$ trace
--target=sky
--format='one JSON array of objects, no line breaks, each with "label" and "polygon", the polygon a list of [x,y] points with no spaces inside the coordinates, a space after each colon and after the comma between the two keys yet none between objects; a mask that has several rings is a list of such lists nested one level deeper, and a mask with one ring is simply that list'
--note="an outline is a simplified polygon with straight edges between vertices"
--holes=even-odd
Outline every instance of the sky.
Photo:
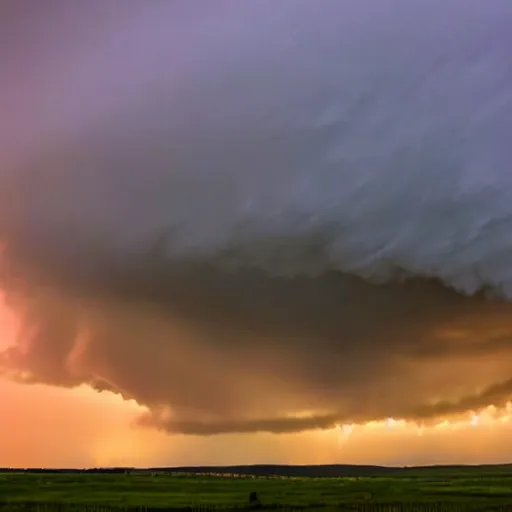
[{"label": "sky", "polygon": [[46,0],[4,0],[0,12],[0,112],[0,466],[74,467],[270,463],[367,463],[396,465],[501,462],[512,459],[508,439],[512,431],[512,266],[512,176],[507,170],[512,157],[512,94],[509,52],[512,5],[507,0],[484,4],[476,0],[360,0],[357,4],[332,0],[196,1]]}]

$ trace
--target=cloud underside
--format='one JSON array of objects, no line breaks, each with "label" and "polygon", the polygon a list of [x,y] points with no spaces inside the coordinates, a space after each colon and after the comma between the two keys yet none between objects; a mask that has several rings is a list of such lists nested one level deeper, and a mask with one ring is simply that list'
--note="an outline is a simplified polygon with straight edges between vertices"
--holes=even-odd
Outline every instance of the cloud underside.
[{"label": "cloud underside", "polygon": [[170,270],[155,261],[150,272],[141,270],[124,275],[109,271],[93,279],[82,280],[66,278],[30,286],[12,285],[7,296],[23,327],[16,344],[2,353],[1,367],[9,376],[25,381],[71,387],[85,382],[99,390],[112,390],[149,408],[138,422],[174,433],[206,435],[239,432],[295,432],[310,429],[327,429],[341,423],[362,422],[390,417],[404,418],[421,423],[490,405],[504,405],[512,396],[511,364],[512,360],[510,304],[477,296],[467,298],[431,280],[413,279],[394,284],[377,284],[335,272],[309,278],[276,278],[255,270],[220,271],[204,264]]}]

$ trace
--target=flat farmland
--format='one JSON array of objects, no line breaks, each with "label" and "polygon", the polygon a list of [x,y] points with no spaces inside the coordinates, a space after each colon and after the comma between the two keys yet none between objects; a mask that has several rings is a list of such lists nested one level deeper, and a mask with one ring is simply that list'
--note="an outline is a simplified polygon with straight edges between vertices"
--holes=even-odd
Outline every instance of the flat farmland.
[{"label": "flat farmland", "polygon": [[209,474],[188,474],[144,471],[129,473],[49,473],[9,472],[0,474],[0,499],[4,507],[15,508],[24,504],[112,507],[198,508],[203,507],[219,508],[242,507],[247,504],[250,492],[257,492],[263,508],[274,506],[305,508],[329,507],[336,508],[346,504],[369,503],[427,503],[446,502],[473,505],[499,505],[512,504],[512,466],[489,466],[485,467],[437,468],[405,468],[391,473],[372,476],[316,477],[244,476]]}]

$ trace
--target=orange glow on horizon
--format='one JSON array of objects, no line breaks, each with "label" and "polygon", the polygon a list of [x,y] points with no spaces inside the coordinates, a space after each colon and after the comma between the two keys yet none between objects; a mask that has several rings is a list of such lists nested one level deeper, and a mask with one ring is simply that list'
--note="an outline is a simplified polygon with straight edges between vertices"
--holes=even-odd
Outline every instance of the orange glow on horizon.
[{"label": "orange glow on horizon", "polygon": [[[316,430],[280,435],[261,433],[211,436],[207,437],[170,435],[136,426],[133,421],[146,409],[132,401],[110,392],[98,392],[85,385],[70,389],[34,384],[15,383],[0,377],[0,466],[25,467],[156,466],[243,464],[250,463],[324,464],[331,463],[400,465],[457,463],[492,463],[512,460],[512,448],[507,448],[512,429],[512,402],[501,408],[491,405],[482,409],[422,423],[393,418],[357,424],[340,424],[330,430]],[[0,351],[15,342],[18,326],[15,318],[0,294]],[[312,412],[303,412],[300,416],[310,416]]]},{"label": "orange glow on horizon", "polygon": [[451,418],[445,418],[434,421],[430,421],[426,424],[421,422],[390,418],[379,421],[371,421],[359,424],[340,424],[327,432],[340,431],[343,439],[348,439],[354,432],[363,431],[398,431],[411,430],[416,431],[420,436],[426,431],[433,429],[436,430],[445,429],[458,430],[469,427],[491,427],[503,424],[512,423],[512,402],[508,402],[504,407],[500,408],[490,405],[477,411],[470,411],[466,413],[457,415]]},{"label": "orange glow on horizon", "polygon": [[132,401],[125,401],[119,396],[109,392],[99,393],[85,386],[69,390],[38,385],[16,384],[0,379],[0,402],[3,421],[0,427],[0,451],[3,461],[0,465],[20,467],[65,467],[198,465],[261,463],[315,464],[333,463],[407,465],[435,463],[481,463],[504,462],[512,459],[512,450],[506,450],[506,441],[512,433],[512,403],[501,409],[490,406],[480,411],[467,413],[456,418],[425,425],[392,418],[360,424],[341,425],[329,430],[306,431],[294,434],[246,434],[205,437],[170,435],[134,426],[133,421],[144,409]]}]

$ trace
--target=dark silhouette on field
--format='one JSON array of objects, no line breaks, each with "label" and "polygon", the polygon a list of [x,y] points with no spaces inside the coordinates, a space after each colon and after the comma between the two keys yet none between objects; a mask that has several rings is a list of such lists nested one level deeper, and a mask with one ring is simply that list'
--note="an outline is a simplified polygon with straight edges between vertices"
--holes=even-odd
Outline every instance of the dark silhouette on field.
[{"label": "dark silhouette on field", "polygon": [[249,498],[249,508],[254,509],[260,508],[261,507],[261,503],[256,492],[255,493],[254,491],[250,493]]}]

